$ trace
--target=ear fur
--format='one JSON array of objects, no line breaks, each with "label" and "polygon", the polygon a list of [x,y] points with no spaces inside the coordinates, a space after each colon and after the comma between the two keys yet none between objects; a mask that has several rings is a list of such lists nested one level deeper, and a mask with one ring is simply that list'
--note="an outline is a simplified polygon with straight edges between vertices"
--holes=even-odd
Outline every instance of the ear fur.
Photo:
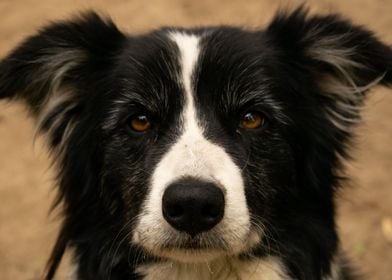
[{"label": "ear fur", "polygon": [[83,106],[84,97],[78,88],[84,79],[98,74],[97,72],[104,70],[125,40],[125,37],[110,20],[103,19],[93,12],[88,12],[73,20],[54,23],[41,30],[37,35],[30,37],[0,62],[0,98],[20,99],[26,102],[30,110],[38,119],[38,126],[40,130],[65,134],[69,123],[72,119],[72,115],[76,113],[78,107]]},{"label": "ear fur", "polygon": [[378,40],[371,32],[359,26],[354,25],[337,15],[315,16],[308,16],[306,8],[301,7],[291,13],[282,12],[277,15],[267,29],[268,36],[277,45],[280,52],[284,54],[285,62],[300,70],[306,71],[319,89],[320,98],[324,100],[325,109],[330,121],[340,130],[350,130],[353,122],[359,119],[359,110],[367,91],[377,84],[392,85],[392,49]]},{"label": "ear fur", "polygon": [[[96,174],[96,170],[92,163],[94,159],[91,144],[85,145],[84,149],[71,149],[65,154],[64,149],[69,146],[74,147],[86,142],[92,143],[86,135],[92,134],[90,126],[76,126],[81,119],[85,118],[95,104],[89,101],[94,100],[94,90],[87,91],[92,86],[97,85],[113,62],[126,38],[110,20],[102,19],[92,11],[72,20],[54,23],[41,30],[37,35],[30,37],[0,62],[0,99],[19,99],[25,101],[29,109],[38,120],[38,129],[48,134],[51,148],[55,150],[57,155],[61,155],[61,160],[56,159],[61,166],[59,170],[59,193],[56,203],[64,201],[64,206],[74,213],[88,211],[80,201],[86,201],[94,195],[86,191],[89,184],[94,184],[90,174]],[[77,230],[71,217],[65,215],[63,223],[69,226],[63,226],[59,235],[47,265],[44,279],[53,279],[54,275],[69,242],[70,235]],[[65,197],[73,197],[74,200],[65,201]]]}]

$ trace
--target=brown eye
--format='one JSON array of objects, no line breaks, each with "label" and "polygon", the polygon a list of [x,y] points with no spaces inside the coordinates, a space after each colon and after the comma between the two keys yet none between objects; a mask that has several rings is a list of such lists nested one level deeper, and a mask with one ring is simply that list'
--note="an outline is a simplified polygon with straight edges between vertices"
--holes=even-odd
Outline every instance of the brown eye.
[{"label": "brown eye", "polygon": [[136,115],[130,118],[130,122],[129,124],[132,129],[137,132],[144,132],[150,129],[151,127],[151,123],[149,119],[146,115]]},{"label": "brown eye", "polygon": [[259,128],[263,126],[265,122],[265,117],[263,114],[256,112],[246,112],[241,118],[240,123],[241,127],[245,128],[246,129],[255,129]]}]

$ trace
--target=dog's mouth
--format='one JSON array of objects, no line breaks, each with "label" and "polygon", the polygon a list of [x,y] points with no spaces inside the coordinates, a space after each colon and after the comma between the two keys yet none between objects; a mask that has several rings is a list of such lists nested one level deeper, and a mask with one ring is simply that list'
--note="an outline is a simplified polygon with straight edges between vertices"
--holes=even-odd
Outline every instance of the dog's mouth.
[{"label": "dog's mouth", "polygon": [[205,248],[194,249],[186,248],[167,248],[156,251],[152,253],[158,257],[161,257],[184,263],[197,263],[202,262],[211,261],[220,257],[221,256],[228,255],[226,251],[221,249]]},{"label": "dog's mouth", "polygon": [[152,239],[148,234],[144,236],[139,233],[134,235],[133,241],[146,250],[150,254],[156,257],[165,258],[181,262],[197,262],[210,261],[221,256],[233,256],[245,253],[249,251],[260,243],[262,233],[252,230],[244,236],[238,238],[235,242],[229,241],[225,234],[212,230],[211,232],[202,233],[192,237],[190,235],[179,232],[167,232],[166,234],[159,236],[165,238],[156,238]]},{"label": "dog's mouth", "polygon": [[181,233],[173,238],[168,239],[164,241],[161,246],[161,249],[174,250],[172,249],[181,250],[204,250],[213,249],[226,250],[230,247],[225,240],[225,239],[218,236],[214,234],[206,233],[199,234],[193,237],[187,234],[181,234]]}]

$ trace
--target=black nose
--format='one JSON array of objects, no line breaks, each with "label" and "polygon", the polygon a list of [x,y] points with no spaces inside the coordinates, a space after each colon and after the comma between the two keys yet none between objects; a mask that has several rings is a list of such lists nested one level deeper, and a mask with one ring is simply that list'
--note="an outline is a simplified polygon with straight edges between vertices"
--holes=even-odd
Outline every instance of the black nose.
[{"label": "black nose", "polygon": [[205,182],[195,179],[184,179],[170,185],[166,190],[163,196],[162,207],[163,215],[166,220],[171,226],[180,231],[184,231],[193,236],[201,232],[206,231],[212,228],[222,220],[224,213],[224,208],[225,204],[223,192],[215,185],[209,182]]}]

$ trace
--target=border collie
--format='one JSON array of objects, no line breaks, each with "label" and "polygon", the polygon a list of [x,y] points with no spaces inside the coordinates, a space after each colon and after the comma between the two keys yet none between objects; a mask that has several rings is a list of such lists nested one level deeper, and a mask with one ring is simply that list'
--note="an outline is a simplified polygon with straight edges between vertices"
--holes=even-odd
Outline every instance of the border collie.
[{"label": "border collie", "polygon": [[123,34],[111,21],[91,12],[69,21],[53,23],[25,41],[0,62],[0,98],[23,100],[37,120],[39,131],[46,134],[58,168],[59,203],[64,209],[62,227],[48,263],[45,279],[52,279],[66,249],[73,248],[74,276],[78,280],[121,279],[187,279],[249,279],[268,280],[295,279],[355,279],[341,252],[335,224],[335,195],[344,175],[342,168],[364,100],[370,88],[378,84],[392,85],[392,49],[378,40],[371,32],[336,15],[309,16],[306,9],[300,8],[294,11],[279,13],[264,30],[253,30],[224,26],[188,29],[164,28],[142,35]]}]

